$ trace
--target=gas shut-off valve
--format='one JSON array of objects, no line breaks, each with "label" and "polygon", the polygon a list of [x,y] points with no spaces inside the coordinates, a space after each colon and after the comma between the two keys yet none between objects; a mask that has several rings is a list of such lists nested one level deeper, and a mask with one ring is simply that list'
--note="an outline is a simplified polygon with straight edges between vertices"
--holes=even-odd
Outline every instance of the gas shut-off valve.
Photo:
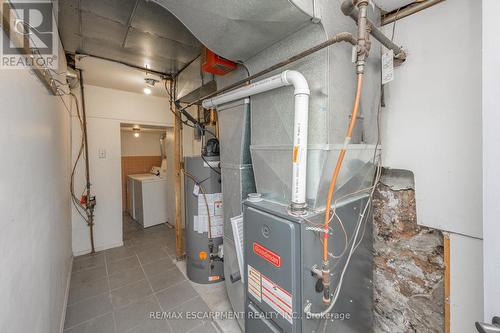
[{"label": "gas shut-off valve", "polygon": [[[311,269],[311,275],[317,279],[315,285],[315,290],[317,293],[321,293],[325,291],[325,286],[329,286],[330,284],[330,271],[328,268],[327,270],[323,269],[319,269],[317,265],[314,265]],[[323,301],[326,303],[329,303],[329,298]]]}]

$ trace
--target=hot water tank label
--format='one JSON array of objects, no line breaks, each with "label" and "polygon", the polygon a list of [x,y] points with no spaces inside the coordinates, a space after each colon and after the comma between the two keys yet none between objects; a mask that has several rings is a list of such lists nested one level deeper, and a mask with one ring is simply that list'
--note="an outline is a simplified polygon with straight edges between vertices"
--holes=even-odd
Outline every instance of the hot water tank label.
[{"label": "hot water tank label", "polygon": [[[213,238],[222,237],[224,232],[223,223],[224,225],[223,216],[223,198],[222,193],[216,193],[210,194],[198,193],[198,215],[194,217],[194,230],[200,233],[206,233]],[[209,234],[208,229],[209,223],[211,227]],[[208,220],[210,215],[210,224]]]},{"label": "hot water tank label", "polygon": [[249,294],[253,296],[257,301],[261,302],[262,300],[261,280],[261,276],[260,272],[256,270],[256,269],[249,265],[248,266],[248,290]]}]

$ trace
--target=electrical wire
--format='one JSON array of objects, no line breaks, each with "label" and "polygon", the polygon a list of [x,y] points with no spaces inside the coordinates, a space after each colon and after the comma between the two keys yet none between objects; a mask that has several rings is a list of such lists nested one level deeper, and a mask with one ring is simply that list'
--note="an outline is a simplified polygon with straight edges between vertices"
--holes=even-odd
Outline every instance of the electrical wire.
[{"label": "electrical wire", "polygon": [[308,317],[316,319],[320,319],[326,316],[333,308],[337,301],[341,291],[345,274],[349,265],[351,259],[357,248],[356,245],[361,225],[366,215],[368,208],[371,204],[372,199],[377,185],[380,179],[381,169],[380,164],[377,169],[376,177],[369,196],[367,202],[364,207],[358,218],[353,239],[354,240],[352,244],[345,264],[342,270],[337,288],[336,288],[329,306],[324,311],[317,313],[313,313],[310,311],[311,303],[307,304],[304,310]]},{"label": "electrical wire", "polygon": [[73,98],[75,102],[76,106],[76,112],[82,134],[81,138],[80,147],[79,146],[77,157],[71,171],[70,182],[70,189],[71,199],[74,206],[78,213],[84,220],[88,225],[90,222],[86,207],[82,205],[79,199],[75,194],[75,183],[74,181],[76,169],[79,162],[82,157],[84,149],[83,126],[83,122],[80,111],[78,99],[75,94],[71,92],[70,94]]},{"label": "electrical wire", "polygon": [[[337,180],[342,166],[343,160],[345,156],[348,145],[352,136],[352,133],[356,123],[357,115],[359,108],[363,83],[363,74],[359,73],[357,76],[357,85],[354,103],[353,104],[353,108],[350,120],[345,139],[344,145],[339,154],[337,161],[329,186],[325,208],[325,212],[324,225],[325,231],[327,231],[330,220],[330,211],[331,203],[334,193]],[[323,261],[328,263],[328,233],[326,232],[324,233],[323,254]]]},{"label": "electrical wire", "polygon": [[201,155],[200,153],[202,159],[208,166],[211,170],[215,172],[219,175],[221,175],[221,172],[217,170],[213,167],[211,165],[205,158],[202,152]]},{"label": "electrical wire", "polygon": [[[172,107],[170,107],[170,111],[174,114],[175,117],[181,121],[181,123],[187,126],[198,130],[202,133],[205,134],[205,132],[207,132],[216,138],[216,134],[212,131],[204,127],[197,121],[190,119],[183,120],[182,117],[182,113],[180,112],[175,112]],[[165,80],[164,86],[171,100],[173,100],[171,92],[167,87],[167,80]],[[184,108],[180,108],[180,106],[178,106],[179,110],[187,112]],[[177,103],[179,102],[174,102],[174,106]],[[191,123],[193,124],[189,124],[189,121],[193,122]]]},{"label": "electrical wire", "polygon": [[395,16],[394,23],[392,29],[391,43],[392,42],[393,42],[395,34],[396,24],[396,23],[398,19],[398,15],[401,8],[398,8],[396,13]]}]

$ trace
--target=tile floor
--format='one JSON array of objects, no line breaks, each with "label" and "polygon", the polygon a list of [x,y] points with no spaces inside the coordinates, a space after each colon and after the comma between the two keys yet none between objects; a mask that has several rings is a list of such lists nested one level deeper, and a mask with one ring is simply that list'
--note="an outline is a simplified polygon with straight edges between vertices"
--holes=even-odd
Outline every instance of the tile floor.
[{"label": "tile floor", "polygon": [[80,256],[74,259],[68,304],[65,321],[65,333],[155,333],[160,332],[185,333],[216,333],[222,330],[209,319],[188,319],[184,317],[179,319],[150,319],[150,312],[164,312],[173,313],[189,311],[209,311],[207,304],[182,272],[182,266],[175,262],[175,230],[162,225],[144,229],[125,215],[123,224],[124,228],[124,246],[107,250],[91,255]]}]

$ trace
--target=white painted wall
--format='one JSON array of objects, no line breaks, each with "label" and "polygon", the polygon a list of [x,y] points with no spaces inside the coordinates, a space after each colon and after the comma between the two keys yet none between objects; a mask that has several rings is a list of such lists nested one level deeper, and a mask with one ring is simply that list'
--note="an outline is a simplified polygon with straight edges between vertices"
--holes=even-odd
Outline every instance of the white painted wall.
[{"label": "white painted wall", "polygon": [[160,132],[150,133],[142,131],[137,139],[133,132],[128,130],[121,130],[121,156],[160,156],[161,153],[159,139],[160,141]]},{"label": "white painted wall", "polygon": [[484,320],[489,323],[493,316],[500,316],[500,220],[500,155],[498,151],[498,144],[500,140],[499,126],[500,122],[500,114],[498,104],[498,95],[500,91],[500,39],[498,33],[498,14],[500,10],[500,0],[483,0],[483,18],[482,22],[483,44],[483,76],[482,80],[483,94],[483,206],[484,264]]},{"label": "white painted wall", "polygon": [[[174,131],[172,127],[167,129],[166,143],[167,165],[167,183],[169,190],[167,197],[168,199],[168,220],[173,226],[175,223],[175,171],[174,158],[173,158],[175,149],[174,144]],[[183,125],[183,130],[182,134],[183,138],[183,157],[192,156],[199,156],[201,152],[201,141],[194,140],[194,132],[192,128]],[[184,212],[184,182],[181,183],[182,209]],[[182,225],[185,226],[184,214],[182,214]]]},{"label": "white painted wall", "polygon": [[[451,332],[456,333],[469,333],[474,331],[474,322],[483,319],[483,255],[481,250],[483,233],[482,218],[482,179],[481,60],[481,2],[470,0],[453,0],[440,3],[428,9],[397,21],[394,40],[406,47],[409,59],[395,71],[395,80],[386,86],[386,107],[382,112],[383,164],[388,167],[411,170],[414,174],[417,206],[417,223],[451,232]],[[390,37],[393,29],[392,24],[385,27]]]},{"label": "white painted wall", "polygon": [[[168,99],[93,86],[85,85],[85,97],[88,125],[88,132],[90,171],[92,186],[92,192],[96,195],[97,203],[95,214],[95,243],[97,251],[122,245],[122,231],[121,168],[121,123],[135,123],[145,125],[156,125],[167,126],[172,125],[173,117],[168,108]],[[88,253],[90,249],[89,231],[87,225],[73,208],[73,253],[77,255]],[[75,159],[81,133],[76,117],[73,117],[73,160]],[[76,186],[77,192],[82,191],[85,183],[83,163],[80,163],[76,179]],[[106,158],[98,158],[98,151],[103,149],[106,153]]]},{"label": "white painted wall", "polygon": [[[51,333],[61,331],[71,262],[71,225],[69,191],[69,181],[70,118],[60,98],[49,94],[37,77],[27,70],[0,70],[0,98],[1,102],[0,121],[2,128],[0,134],[0,209],[2,213],[0,239],[0,332],[24,332]],[[65,71],[65,63],[61,63],[59,70]]]},{"label": "white painted wall", "polygon": [[166,125],[173,126],[173,114],[169,111],[167,98],[153,96],[149,96],[139,93],[134,93],[88,85],[85,92],[90,98],[86,98],[87,108],[87,116],[89,117],[120,120],[125,123],[134,123],[150,125]]},{"label": "white painted wall", "polygon": [[[122,245],[122,226],[121,173],[121,123],[129,123],[145,125],[173,126],[173,116],[169,109],[168,99],[89,85],[85,85],[85,98],[87,110],[90,171],[93,192],[96,196],[97,202],[95,220],[95,242],[97,250],[102,250]],[[72,220],[73,232],[73,254],[78,255],[90,252],[89,230],[86,224],[73,208]],[[183,137],[184,153],[188,156],[199,150],[193,140],[193,130],[186,126]],[[73,161],[76,157],[76,153],[81,134],[76,116],[73,116]],[[82,191],[85,184],[83,163],[80,163],[76,178],[76,186],[77,192]],[[106,158],[98,158],[99,149],[106,152]]]},{"label": "white painted wall", "polygon": [[[395,80],[386,87],[387,107],[383,114],[383,154],[384,164],[390,167],[411,170],[415,176],[418,224],[476,237],[482,237],[482,217],[481,108],[481,1],[453,0],[440,3],[426,10],[398,21],[396,26],[395,41],[405,46],[408,51],[408,61],[395,70]],[[386,30],[392,31],[392,24]]]},{"label": "white painted wall", "polygon": [[451,289],[450,300],[451,317],[450,328],[452,333],[468,333],[477,332],[474,325],[476,321],[481,321],[483,316],[483,255],[482,250],[483,242],[482,240],[452,233],[450,236],[450,291]]}]

